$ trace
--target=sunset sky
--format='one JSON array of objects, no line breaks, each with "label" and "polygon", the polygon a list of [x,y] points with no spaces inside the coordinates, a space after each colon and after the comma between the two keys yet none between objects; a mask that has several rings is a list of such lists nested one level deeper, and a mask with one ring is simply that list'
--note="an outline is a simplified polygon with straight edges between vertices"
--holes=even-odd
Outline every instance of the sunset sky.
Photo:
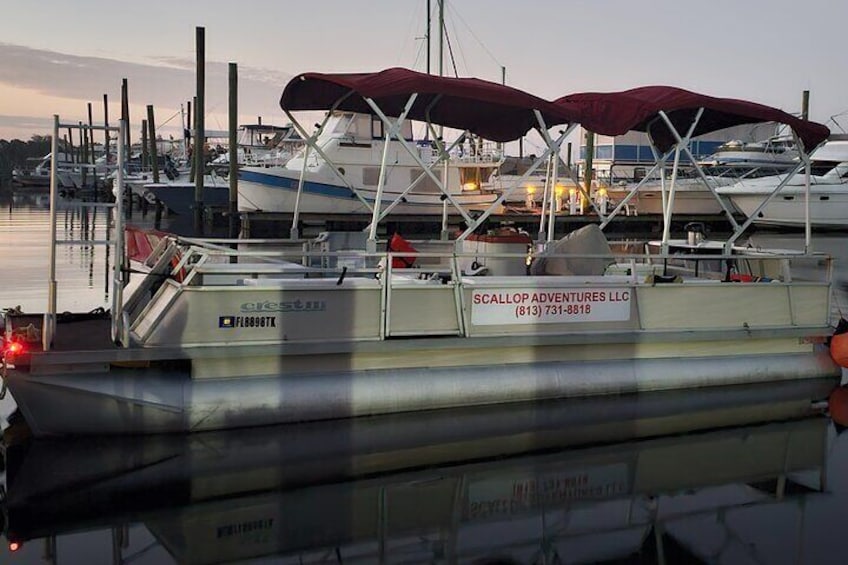
[{"label": "sunset sky", "polygon": [[[239,63],[241,122],[285,123],[277,101],[288,78],[303,71],[338,72],[374,71],[397,65],[425,71],[424,43],[426,0],[318,0],[302,3],[290,2],[197,0],[117,3],[113,0],[43,1],[6,3],[0,29],[0,139],[49,133],[52,114],[59,113],[64,121],[87,120],[86,102],[93,102],[95,121],[103,121],[103,93],[109,95],[111,119],[119,115],[121,78],[128,78],[133,136],[137,137],[146,104],[153,104],[164,133],[179,131],[179,106],[194,95],[195,27],[206,29],[207,91],[207,129],[227,129],[227,62]],[[811,90],[811,117],[837,131],[848,122],[841,114],[848,110],[846,52],[841,42],[848,17],[848,4],[811,0],[802,3],[779,0],[713,0],[707,3],[684,0],[573,0],[568,2],[467,0],[445,0],[448,35],[459,75],[501,81],[501,66],[505,66],[508,84],[549,99],[579,91],[612,91],[652,84],[669,84],[713,95],[744,98],[798,113],[803,89]],[[436,67],[437,29],[433,22],[433,71]],[[445,74],[453,74],[454,63],[447,61]]]}]

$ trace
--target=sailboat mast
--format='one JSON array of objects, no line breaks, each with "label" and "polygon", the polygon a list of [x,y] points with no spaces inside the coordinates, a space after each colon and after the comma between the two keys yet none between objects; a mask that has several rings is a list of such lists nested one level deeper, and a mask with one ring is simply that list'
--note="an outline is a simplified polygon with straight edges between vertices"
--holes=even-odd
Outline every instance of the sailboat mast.
[{"label": "sailboat mast", "polygon": [[443,65],[444,59],[443,55],[444,49],[444,6],[445,0],[438,0],[439,6],[439,65],[438,63],[439,70],[439,76],[443,76]]},{"label": "sailboat mast", "polygon": [[429,74],[431,73],[431,0],[426,0],[426,33],[425,35],[426,39],[426,73]]}]

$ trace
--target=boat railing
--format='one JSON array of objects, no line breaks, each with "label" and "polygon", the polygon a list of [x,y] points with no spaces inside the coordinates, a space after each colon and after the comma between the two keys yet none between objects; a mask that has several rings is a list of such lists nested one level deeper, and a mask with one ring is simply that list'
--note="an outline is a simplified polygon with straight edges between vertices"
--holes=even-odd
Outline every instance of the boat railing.
[{"label": "boat railing", "polygon": [[[821,305],[830,289],[831,268],[829,256],[750,250],[749,254],[695,253],[545,253],[543,257],[601,262],[601,269],[530,276],[528,265],[540,255],[534,249],[526,253],[447,250],[423,251],[368,251],[357,249],[318,251],[297,248],[297,242],[264,240],[273,250],[230,248],[240,240],[205,242],[174,239],[162,249],[179,246],[178,260],[162,260],[170,273],[163,282],[160,274],[149,275],[161,287],[155,292],[127,293],[134,300],[145,297],[131,306],[129,323],[136,342],[147,347],[171,342],[162,338],[171,312],[183,312],[188,316],[199,316],[212,305],[223,311],[241,307],[246,296],[260,302],[318,304],[353,305],[341,315],[357,314],[347,325],[334,318],[333,339],[352,341],[417,336],[474,336],[571,332],[575,322],[590,324],[588,329],[602,331],[608,319],[599,314],[572,320],[555,308],[549,317],[529,298],[537,293],[601,292],[626,298],[625,304],[593,307],[613,309],[615,319],[641,329],[672,329],[683,323],[674,313],[672,326],[664,316],[644,318],[637,304],[669,301],[668,312],[690,307],[703,312],[706,321],[692,321],[708,329],[728,322],[739,300],[756,301],[763,309],[749,319],[751,326],[765,330],[781,318],[801,327],[826,325],[831,310]],[[525,296],[512,312],[486,302],[494,296]],[[293,342],[315,339],[294,326],[284,339]],[[191,339],[217,339],[199,330],[185,341],[198,344]],[[734,285],[746,285],[745,297],[740,299]],[[193,321],[185,327],[208,327],[208,322]],[[807,269],[800,263],[813,261],[815,268]]]},{"label": "boat railing", "polygon": [[[382,279],[388,286],[396,279],[391,276],[399,273],[405,279],[439,281],[444,284],[463,284],[463,277],[499,276],[524,277],[529,275],[529,266],[541,254],[531,250],[524,253],[467,251],[431,251],[371,252],[355,249],[332,251],[309,251],[303,249],[304,242],[285,240],[256,240],[274,248],[261,250],[254,247],[234,249],[223,239],[216,243],[184,242],[175,259],[171,259],[170,275],[183,285],[225,285],[249,278],[311,278],[362,277]],[[745,282],[785,282],[800,281],[830,283],[832,276],[832,258],[824,253],[807,254],[788,251],[774,252],[755,249],[739,249],[730,254],[694,249],[664,253],[646,246],[644,253],[576,254],[544,253],[545,259],[582,260],[605,260],[608,266],[602,274],[628,274],[635,284],[654,283],[646,274],[681,275],[684,280],[693,279]],[[154,255],[162,254],[166,248],[161,241]],[[147,264],[152,265],[155,260],[149,259]]]}]

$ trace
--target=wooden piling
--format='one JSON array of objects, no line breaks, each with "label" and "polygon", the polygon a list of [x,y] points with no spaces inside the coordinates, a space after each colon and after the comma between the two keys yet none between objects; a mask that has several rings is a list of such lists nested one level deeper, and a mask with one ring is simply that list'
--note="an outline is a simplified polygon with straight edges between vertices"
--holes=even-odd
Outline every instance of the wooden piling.
[{"label": "wooden piling", "polygon": [[809,109],[810,91],[805,89],[802,93],[802,103],[801,118],[805,121],[809,119]]},{"label": "wooden piling", "polygon": [[147,105],[147,126],[149,131],[150,157],[153,174],[153,183],[159,183],[160,181],[157,152],[156,134],[153,105]]},{"label": "wooden piling", "polygon": [[594,138],[594,133],[587,130],[585,134],[586,136],[586,156],[584,161],[585,165],[584,176],[584,187],[587,194],[591,194],[591,188],[593,177]]},{"label": "wooden piling", "polygon": [[88,117],[88,127],[87,134],[88,132],[89,149],[90,163],[92,166],[91,170],[94,201],[98,200],[97,194],[98,186],[98,179],[96,167],[96,157],[93,123],[92,102],[87,103]]},{"label": "wooden piling", "polygon": [[84,164],[87,160],[87,142],[85,141],[83,123],[82,121],[78,121],[78,138],[79,140],[77,154],[78,157],[77,162],[79,164]]},{"label": "wooden piling", "polygon": [[107,167],[110,163],[110,133],[108,129],[109,125],[108,99],[108,95],[104,93],[103,95],[104,117],[104,125],[107,129],[104,130],[104,148],[106,159]]},{"label": "wooden piling", "polygon": [[[127,126],[124,129],[125,133],[124,140],[125,148],[123,156],[125,167],[127,167],[131,156],[131,142],[129,120],[128,85],[128,80],[126,78],[122,79],[121,96],[121,118]],[[133,203],[131,190],[125,184],[123,193],[115,197],[118,198],[126,198],[127,204],[124,209],[126,218],[130,218],[133,210]]]},{"label": "wooden piling", "polygon": [[87,105],[88,114],[89,138],[89,146],[90,164],[95,164],[96,157],[95,152],[95,146],[93,125],[92,104],[90,101]]},{"label": "wooden piling", "polygon": [[84,126],[83,122],[79,122],[80,139],[81,147],[80,172],[81,184],[84,189],[87,185],[88,179],[88,170],[84,165],[88,164],[89,160],[89,132]]},{"label": "wooden piling", "polygon": [[120,118],[128,125],[125,129],[126,132],[124,141],[126,150],[125,151],[125,158],[128,160],[131,155],[131,138],[130,133],[131,129],[129,126],[130,122],[129,115],[128,90],[128,82],[126,78],[122,79],[121,96],[122,113]]},{"label": "wooden piling", "polygon": [[229,165],[228,171],[229,189],[229,216],[228,220],[229,228],[229,237],[235,239],[238,235],[239,227],[236,221],[238,210],[237,202],[238,186],[238,141],[237,137],[238,121],[238,87],[237,64],[230,62],[229,67],[229,125],[229,139],[228,143]]},{"label": "wooden piling", "polygon": [[203,196],[205,160],[204,156],[205,132],[204,114],[205,110],[205,27],[197,26],[196,31],[196,87],[195,120],[196,125],[195,134],[194,153],[195,175],[195,195],[194,226],[196,235],[203,235]]},{"label": "wooden piling", "polygon": [[[192,120],[192,101],[187,101],[185,129],[188,133],[188,135],[184,135],[185,151],[186,153],[189,149],[188,145],[191,141],[193,134],[194,124]],[[193,183],[193,175],[191,179]]]},{"label": "wooden piling", "polygon": [[148,120],[144,119],[142,121],[142,148],[141,163],[142,171],[146,172],[149,165],[148,140]]},{"label": "wooden piling", "polygon": [[75,158],[75,153],[76,151],[73,140],[73,134],[71,128],[68,128],[68,133],[66,139],[66,144],[65,151],[67,156],[73,161]]}]

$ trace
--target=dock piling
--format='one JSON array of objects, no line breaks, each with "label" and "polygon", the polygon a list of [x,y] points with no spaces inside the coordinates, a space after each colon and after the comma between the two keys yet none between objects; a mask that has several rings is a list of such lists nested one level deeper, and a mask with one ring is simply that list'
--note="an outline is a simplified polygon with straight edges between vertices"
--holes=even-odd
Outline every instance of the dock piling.
[{"label": "dock piling", "polygon": [[196,87],[195,120],[196,125],[194,149],[195,187],[194,229],[197,235],[203,235],[203,210],[204,206],[203,199],[204,176],[205,170],[205,125],[204,121],[205,103],[205,27],[197,26],[196,31]]},{"label": "dock piling", "polygon": [[128,160],[130,156],[131,148],[130,129],[129,125],[130,121],[129,116],[128,89],[128,79],[122,79],[121,94],[121,103],[122,107],[121,120],[125,122],[126,126],[123,140],[125,153],[124,158]]},{"label": "dock piling", "polygon": [[154,109],[153,105],[147,105],[147,125],[149,132],[149,151],[154,183],[160,183],[158,162],[155,121],[154,116]]},{"label": "dock piling", "polygon": [[228,213],[229,237],[235,239],[238,235],[238,227],[236,223],[237,214],[238,174],[238,142],[237,138],[238,118],[238,77],[237,64],[232,62],[229,65],[229,132],[228,150],[229,156],[228,170],[229,192],[229,204]]}]

